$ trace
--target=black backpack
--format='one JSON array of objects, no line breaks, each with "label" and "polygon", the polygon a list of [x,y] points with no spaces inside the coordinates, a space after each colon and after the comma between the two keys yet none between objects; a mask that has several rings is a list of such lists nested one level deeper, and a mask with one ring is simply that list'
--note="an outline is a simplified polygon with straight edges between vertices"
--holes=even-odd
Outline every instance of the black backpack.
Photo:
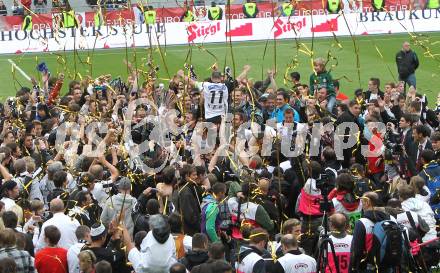
[{"label": "black backpack", "polygon": [[390,220],[384,220],[374,224],[373,231],[374,239],[377,244],[378,258],[380,267],[388,268],[400,265],[401,258],[403,257],[404,249],[404,240],[402,234],[403,230],[397,223]]}]

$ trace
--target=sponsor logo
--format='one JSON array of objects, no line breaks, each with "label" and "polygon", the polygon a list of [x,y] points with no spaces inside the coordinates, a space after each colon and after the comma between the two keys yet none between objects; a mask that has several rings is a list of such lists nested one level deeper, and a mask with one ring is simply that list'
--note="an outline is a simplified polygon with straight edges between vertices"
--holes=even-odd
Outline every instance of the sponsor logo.
[{"label": "sponsor logo", "polygon": [[440,9],[425,9],[423,10],[400,11],[388,12],[363,12],[358,15],[357,20],[359,22],[375,22],[392,21],[413,20],[437,19],[440,18]]},{"label": "sponsor logo", "polygon": [[199,7],[197,7],[194,9],[195,17],[196,17],[200,19],[202,19],[206,17],[207,15],[207,9],[203,6]]},{"label": "sponsor logo", "polygon": [[299,268],[306,269],[308,268],[308,265],[304,263],[299,263],[295,265],[295,269],[301,269]]},{"label": "sponsor logo", "polygon": [[214,35],[218,32],[220,31],[220,22],[216,22],[218,23],[205,25],[196,24],[192,24],[187,27],[188,35],[188,42],[191,42],[198,38],[203,37],[205,37],[209,35],[213,36]]},{"label": "sponsor logo", "polygon": [[344,243],[335,243],[334,246],[336,248],[347,248],[350,246],[348,244]]},{"label": "sponsor logo", "polygon": [[[107,27],[98,27],[100,28],[93,27],[76,29],[76,28],[67,29],[61,28],[56,31],[50,28],[39,29],[34,29],[30,31],[17,30],[13,31],[0,31],[0,42],[11,41],[37,40],[44,39],[54,39],[55,37],[58,39],[66,39],[70,37],[103,37],[124,35],[124,28],[113,26]],[[137,35],[145,33],[165,33],[165,23],[158,23],[154,26],[136,25],[130,30],[133,34]],[[125,46],[125,43],[121,44]]]},{"label": "sponsor logo", "polygon": [[311,31],[316,33],[317,32],[333,32],[338,31],[338,18],[333,18],[335,19],[328,20],[311,28]]},{"label": "sponsor logo", "polygon": [[226,31],[226,36],[229,37],[233,37],[248,36],[252,36],[253,34],[252,23],[247,23],[243,25],[241,25],[231,30],[227,32]]},{"label": "sponsor logo", "polygon": [[306,18],[304,17],[303,16],[302,20],[292,22],[288,21],[289,22],[285,22],[280,18],[279,18],[275,21],[274,26],[275,31],[274,34],[274,38],[278,37],[284,33],[293,31],[296,32],[301,30],[306,24]]}]

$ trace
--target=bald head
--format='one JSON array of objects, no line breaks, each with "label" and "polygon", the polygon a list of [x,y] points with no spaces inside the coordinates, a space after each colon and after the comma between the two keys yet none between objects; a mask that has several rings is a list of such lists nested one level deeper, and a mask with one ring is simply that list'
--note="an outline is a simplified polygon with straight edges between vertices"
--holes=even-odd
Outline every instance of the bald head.
[{"label": "bald head", "polygon": [[370,192],[372,191],[364,193],[364,194],[361,199],[362,201],[362,206],[364,210],[370,210],[377,206],[378,206],[379,201],[379,197],[377,193],[375,192]]},{"label": "bald head", "polygon": [[97,164],[93,165],[92,165],[89,170],[89,173],[93,175],[96,179],[102,179],[102,177],[103,167],[101,165]]},{"label": "bald head", "polygon": [[403,51],[409,52],[408,51],[410,50],[410,43],[406,41],[405,41],[402,46]]},{"label": "bald head", "polygon": [[338,232],[344,232],[346,228],[347,223],[347,219],[346,216],[340,213],[335,213],[330,217],[330,221],[331,229]]},{"label": "bald head", "polygon": [[266,194],[268,193],[270,185],[270,181],[267,179],[260,179],[258,183],[258,186],[261,191]]},{"label": "bald head", "polygon": [[295,237],[291,234],[286,234],[281,238],[281,242],[283,249],[284,253],[288,252],[288,251],[297,249],[298,245],[298,242]]},{"label": "bald head", "polygon": [[57,198],[54,198],[50,203],[50,209],[52,213],[64,212],[64,204],[62,200]]}]

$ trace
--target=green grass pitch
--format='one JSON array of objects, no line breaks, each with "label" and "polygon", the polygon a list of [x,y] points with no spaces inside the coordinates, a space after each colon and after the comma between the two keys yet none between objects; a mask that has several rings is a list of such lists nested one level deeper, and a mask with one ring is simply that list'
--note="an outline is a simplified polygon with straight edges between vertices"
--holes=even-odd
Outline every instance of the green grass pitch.
[{"label": "green grass pitch", "polygon": [[[381,88],[387,81],[397,81],[397,71],[395,63],[395,54],[401,47],[403,41],[411,41],[409,34],[390,34],[384,35],[354,37],[355,42],[359,50],[358,56],[360,69],[358,74],[356,53],[352,37],[325,38],[307,39],[277,41],[275,46],[273,40],[250,42],[232,42],[232,55],[230,45],[223,43],[205,45],[201,47],[193,46],[191,56],[196,72],[200,78],[208,77],[210,66],[217,62],[221,68],[225,63],[232,68],[235,63],[235,72],[238,76],[244,64],[250,64],[252,68],[249,76],[254,80],[259,80],[266,76],[266,71],[277,66],[277,72],[276,79],[278,86],[284,86],[283,77],[289,63],[296,59],[297,66],[294,70],[301,72],[302,82],[307,83],[309,76],[312,72],[311,59],[307,51],[312,50],[315,57],[331,57],[327,68],[331,67],[333,77],[341,80],[341,90],[351,97],[355,89],[360,87],[366,89],[369,77],[379,77],[381,81]],[[132,63],[136,58],[136,66],[145,70],[145,65],[150,48],[122,49],[115,49],[95,50],[92,57],[92,51],[79,52],[77,56],[72,52],[58,52],[66,61],[66,65],[62,64],[61,59],[52,53],[31,53],[20,55],[0,55],[0,83],[0,100],[15,94],[15,90],[22,84],[29,85],[21,75],[17,72],[14,79],[8,59],[11,59],[28,74],[37,77],[36,63],[45,61],[52,73],[65,72],[67,80],[73,79],[76,63],[76,71],[83,76],[89,74],[92,67],[93,78],[106,74],[127,78],[127,68],[123,61],[127,56]],[[420,60],[420,66],[416,73],[418,92],[425,93],[428,97],[430,105],[434,105],[437,95],[440,90],[440,32],[423,34],[417,41],[423,45],[411,44],[418,55]],[[157,47],[153,48],[153,55],[156,64],[160,66],[159,77],[164,82],[169,78],[166,68],[172,76],[178,69],[182,68],[189,51],[189,45],[175,46],[167,46],[162,45],[161,49],[166,66]],[[428,46],[430,53],[435,56],[427,57],[423,48]],[[90,61],[91,65],[86,64],[87,56],[91,56]],[[63,88],[63,93],[67,92],[67,83]]]}]

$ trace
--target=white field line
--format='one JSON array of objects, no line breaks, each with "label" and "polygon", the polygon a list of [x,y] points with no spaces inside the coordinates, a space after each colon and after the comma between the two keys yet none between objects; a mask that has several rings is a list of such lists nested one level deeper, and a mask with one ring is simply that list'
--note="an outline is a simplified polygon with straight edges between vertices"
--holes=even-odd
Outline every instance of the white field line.
[{"label": "white field line", "polygon": [[26,80],[31,81],[31,79],[19,66],[15,64],[15,62],[10,59],[8,59],[8,62],[12,65],[13,69],[17,70],[25,79],[26,77]]}]

